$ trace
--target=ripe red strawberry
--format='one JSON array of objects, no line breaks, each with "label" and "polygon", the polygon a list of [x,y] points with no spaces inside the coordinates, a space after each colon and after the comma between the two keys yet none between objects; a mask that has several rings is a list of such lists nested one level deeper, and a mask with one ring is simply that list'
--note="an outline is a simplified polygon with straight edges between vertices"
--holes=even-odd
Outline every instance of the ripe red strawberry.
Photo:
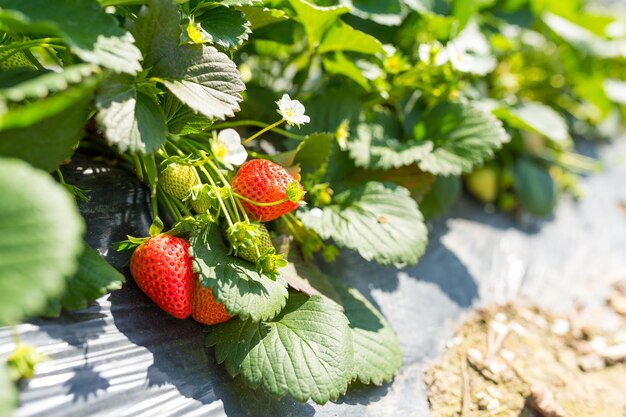
[{"label": "ripe red strawberry", "polygon": [[199,279],[196,279],[194,291],[191,315],[193,319],[203,324],[212,325],[224,322],[231,318],[227,312],[223,304],[217,302],[215,299],[211,288],[204,288]]},{"label": "ripe red strawberry", "polygon": [[242,165],[232,182],[232,188],[238,194],[252,201],[262,203],[273,203],[287,198],[287,189],[290,184],[295,182],[297,186],[295,190],[297,195],[294,201],[288,200],[276,205],[266,206],[259,206],[242,200],[242,204],[247,212],[255,218],[261,221],[270,221],[292,211],[298,207],[298,201],[302,200],[304,194],[302,186],[281,166],[268,160],[255,159],[247,162]]},{"label": "ripe red strawberry", "polygon": [[131,274],[142,291],[162,309],[176,318],[184,319],[191,314],[194,276],[191,263],[191,258],[188,254],[189,244],[183,239],[164,234],[160,234],[149,239],[136,249],[131,258],[130,268]]},{"label": "ripe red strawberry", "polygon": [[170,163],[161,171],[159,178],[159,182],[166,193],[178,199],[183,200],[189,196],[191,188],[199,183],[199,182],[193,166],[176,163]]}]

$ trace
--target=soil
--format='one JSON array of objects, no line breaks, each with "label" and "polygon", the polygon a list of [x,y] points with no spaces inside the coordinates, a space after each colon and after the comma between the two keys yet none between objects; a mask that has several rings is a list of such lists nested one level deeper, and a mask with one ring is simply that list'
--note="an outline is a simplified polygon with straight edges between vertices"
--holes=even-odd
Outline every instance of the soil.
[{"label": "soil", "polygon": [[527,304],[518,303],[483,308],[472,313],[460,327],[453,339],[449,341],[444,356],[425,371],[425,378],[433,417],[496,417],[517,416],[568,417],[626,417],[626,312],[617,308],[615,300],[626,296],[626,284],[617,284],[607,303],[609,307],[603,314],[610,314],[615,325],[609,330],[597,323],[583,323],[581,312],[575,311],[565,317],[555,315]]}]

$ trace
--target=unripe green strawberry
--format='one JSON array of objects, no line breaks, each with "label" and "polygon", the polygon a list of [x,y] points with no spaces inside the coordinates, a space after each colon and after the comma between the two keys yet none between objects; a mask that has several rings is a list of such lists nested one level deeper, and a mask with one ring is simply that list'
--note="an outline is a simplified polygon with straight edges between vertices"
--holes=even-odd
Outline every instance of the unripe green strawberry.
[{"label": "unripe green strawberry", "polygon": [[211,288],[204,288],[199,279],[196,279],[194,291],[191,315],[193,319],[203,324],[212,325],[224,322],[231,318],[227,312],[224,305],[216,301]]},{"label": "unripe green strawberry", "polygon": [[[255,242],[261,256],[268,254],[268,252],[274,253],[275,250],[271,240],[271,238],[267,229],[264,225],[260,224],[259,225],[258,233],[256,237]],[[259,258],[259,257],[254,246],[251,246],[237,251],[237,256],[241,258],[249,261],[255,264]]]},{"label": "unripe green strawberry", "polygon": [[190,195],[191,188],[199,184],[198,178],[193,167],[189,165],[174,163],[169,163],[161,172],[159,178],[159,182],[166,193],[181,200],[185,199]]},{"label": "unripe green strawberry", "polygon": [[23,52],[14,50],[9,50],[3,53],[0,53],[0,70],[6,70],[17,67],[24,66],[29,67],[33,67],[33,65]]},{"label": "unripe green strawberry", "polygon": [[165,234],[160,234],[149,239],[136,248],[131,258],[130,267],[131,274],[142,291],[163,310],[177,318],[184,319],[190,315],[192,304],[194,274],[192,269],[191,258],[188,253],[189,244],[183,239]]},{"label": "unripe green strawberry", "polygon": [[196,199],[191,199],[191,206],[194,211],[199,214],[203,214],[207,212],[212,206],[212,201],[210,197],[205,193],[200,193]]},{"label": "unripe green strawberry", "polygon": [[499,190],[499,174],[497,168],[490,166],[486,166],[477,169],[468,176],[466,178],[466,185],[469,192],[483,203],[488,204],[495,202],[497,198]]},{"label": "unripe green strawberry", "polygon": [[257,205],[244,200],[242,204],[247,212],[257,220],[265,222],[273,220],[288,212],[295,210],[304,196],[303,186],[295,179],[281,166],[268,160],[255,159],[247,162],[242,165],[232,182],[232,188],[238,194],[254,202],[263,204],[280,203],[271,205]]}]

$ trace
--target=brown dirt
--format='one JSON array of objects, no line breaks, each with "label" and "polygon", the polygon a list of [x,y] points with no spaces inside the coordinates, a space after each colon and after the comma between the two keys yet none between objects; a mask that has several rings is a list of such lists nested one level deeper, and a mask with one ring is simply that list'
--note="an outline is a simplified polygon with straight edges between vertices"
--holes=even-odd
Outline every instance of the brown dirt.
[{"label": "brown dirt", "polygon": [[[619,316],[619,330],[606,334],[591,326],[582,326],[576,313],[561,318],[533,307],[510,304],[478,310],[471,314],[458,330],[441,359],[426,370],[426,382],[433,417],[504,417],[511,416],[626,417],[626,358],[609,358],[607,353],[626,346],[626,317]],[[531,390],[543,397],[539,412],[532,411]]]}]

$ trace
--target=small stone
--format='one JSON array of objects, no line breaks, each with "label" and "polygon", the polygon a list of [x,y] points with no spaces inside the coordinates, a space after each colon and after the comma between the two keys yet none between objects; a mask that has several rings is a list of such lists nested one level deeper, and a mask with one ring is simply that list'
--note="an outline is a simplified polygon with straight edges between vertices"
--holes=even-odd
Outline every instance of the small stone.
[{"label": "small stone", "polygon": [[554,321],[551,328],[552,332],[556,334],[556,335],[563,336],[567,334],[570,330],[570,324],[567,320],[559,318]]}]

